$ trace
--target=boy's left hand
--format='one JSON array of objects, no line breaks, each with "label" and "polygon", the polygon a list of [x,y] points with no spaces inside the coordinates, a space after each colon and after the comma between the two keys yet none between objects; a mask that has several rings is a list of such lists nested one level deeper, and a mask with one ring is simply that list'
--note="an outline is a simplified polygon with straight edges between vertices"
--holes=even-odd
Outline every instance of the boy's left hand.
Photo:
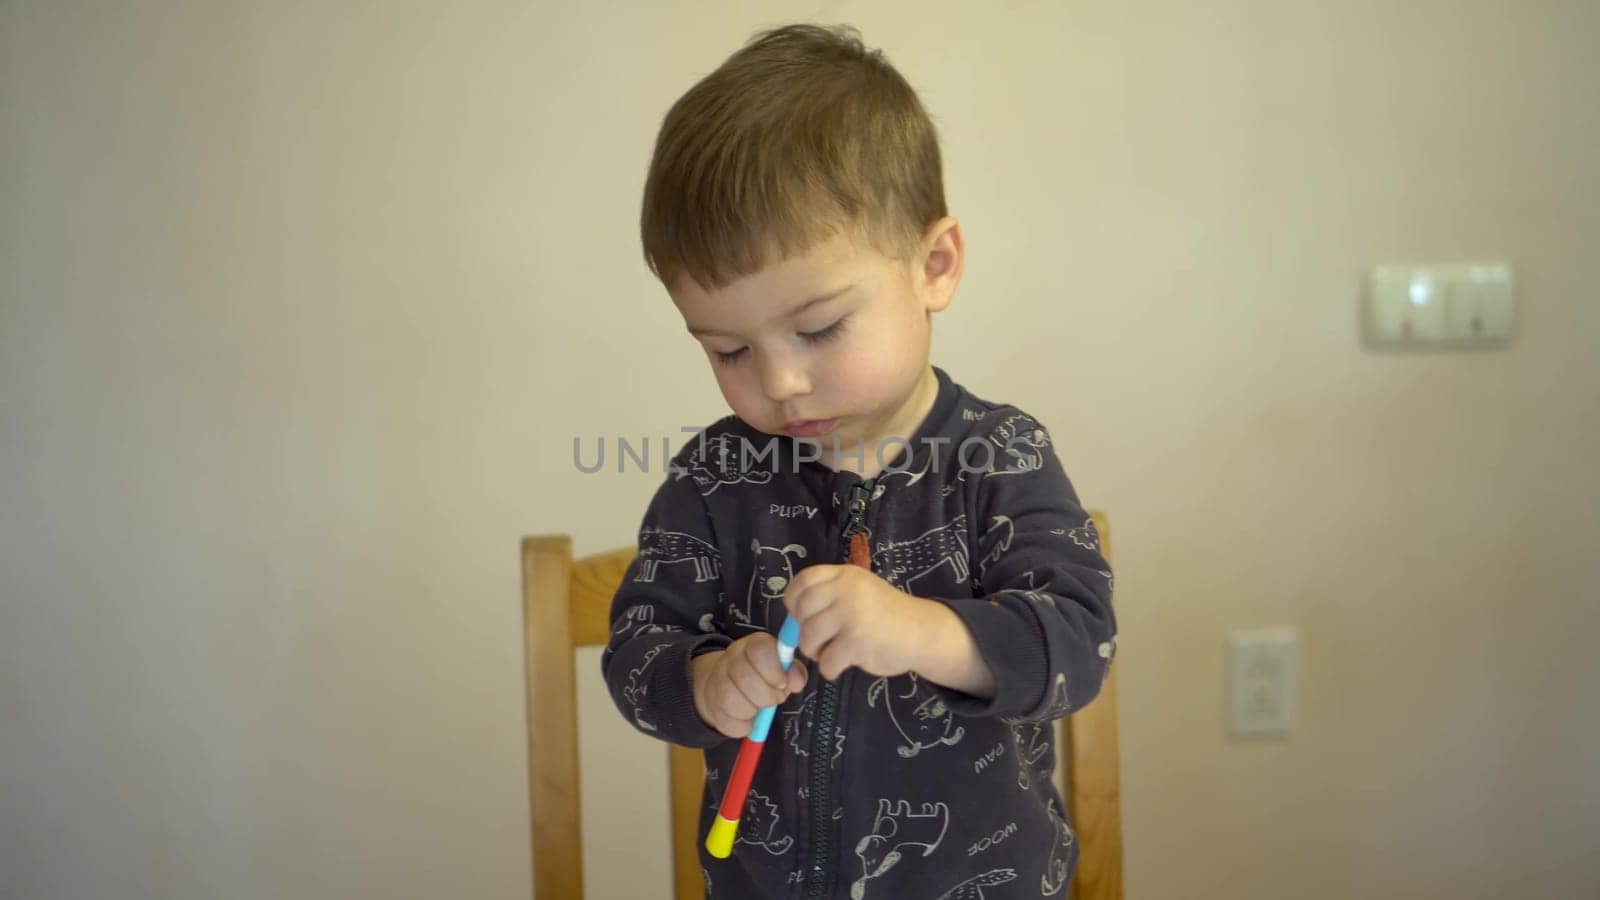
[{"label": "boy's left hand", "polygon": [[925,648],[933,601],[912,597],[864,567],[846,564],[814,564],[793,576],[782,598],[787,610],[802,625],[799,651],[814,661],[821,677],[832,681],[852,665],[878,676],[896,676],[916,668],[920,652]]}]

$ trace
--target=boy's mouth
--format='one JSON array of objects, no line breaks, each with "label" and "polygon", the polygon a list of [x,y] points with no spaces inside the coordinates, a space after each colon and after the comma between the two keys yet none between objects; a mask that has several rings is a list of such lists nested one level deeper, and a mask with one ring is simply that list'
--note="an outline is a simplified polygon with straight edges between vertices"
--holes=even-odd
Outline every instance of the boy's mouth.
[{"label": "boy's mouth", "polygon": [[799,420],[786,423],[782,429],[784,433],[792,437],[815,437],[824,434],[833,428],[837,422],[837,418],[826,420]]}]

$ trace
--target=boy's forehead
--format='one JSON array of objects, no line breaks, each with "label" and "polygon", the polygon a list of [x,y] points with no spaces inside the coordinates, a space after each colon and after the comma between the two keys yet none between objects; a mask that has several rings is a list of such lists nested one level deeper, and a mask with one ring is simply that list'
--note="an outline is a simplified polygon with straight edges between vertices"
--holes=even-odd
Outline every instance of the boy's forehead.
[{"label": "boy's forehead", "polygon": [[718,288],[705,289],[686,275],[680,276],[668,291],[691,331],[717,330],[720,326],[737,324],[746,327],[777,318],[786,318],[813,304],[819,305],[871,279],[886,261],[878,259],[875,251],[857,247],[850,241],[834,237],[802,253],[770,263],[759,271]]}]

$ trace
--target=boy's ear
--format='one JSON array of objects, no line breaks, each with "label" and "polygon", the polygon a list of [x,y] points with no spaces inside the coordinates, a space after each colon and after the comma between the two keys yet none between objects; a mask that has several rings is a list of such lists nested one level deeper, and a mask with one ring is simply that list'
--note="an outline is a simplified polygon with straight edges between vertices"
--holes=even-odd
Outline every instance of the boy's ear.
[{"label": "boy's ear", "polygon": [[962,274],[964,262],[964,240],[959,223],[955,218],[947,216],[935,222],[924,232],[921,274],[917,287],[928,312],[937,312],[949,307]]}]

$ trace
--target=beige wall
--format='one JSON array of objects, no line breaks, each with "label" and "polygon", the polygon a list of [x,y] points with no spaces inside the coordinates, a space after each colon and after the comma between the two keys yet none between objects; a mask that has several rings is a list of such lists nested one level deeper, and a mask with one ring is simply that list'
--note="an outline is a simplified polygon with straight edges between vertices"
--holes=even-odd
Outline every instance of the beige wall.
[{"label": "beige wall", "polygon": [[[1119,580],[1128,897],[1133,898],[1592,898],[1600,887],[1600,654],[1600,475],[1600,304],[1600,5],[1590,2],[1169,3],[641,5],[335,4],[0,4],[0,896],[26,898],[524,897],[529,886],[516,553],[520,534],[569,529],[585,552],[627,541],[658,474],[577,474],[572,436],[670,435],[722,412],[707,371],[637,257],[635,206],[655,123],[672,99],[759,25],[810,15],[858,22],[922,91],[946,138],[949,197],[969,236],[968,278],[936,336],[936,359],[981,395],[1018,402],[1050,424],[1083,496],[1114,519]],[[1507,258],[1520,276],[1519,337],[1500,352],[1373,355],[1356,341],[1358,276],[1369,263]],[[593,812],[589,853],[601,896],[661,896],[660,807],[655,747],[628,736],[602,698],[587,657],[586,783],[629,775]],[[1300,728],[1287,740],[1235,743],[1222,732],[1222,645],[1228,627],[1283,624],[1303,634]]]}]

